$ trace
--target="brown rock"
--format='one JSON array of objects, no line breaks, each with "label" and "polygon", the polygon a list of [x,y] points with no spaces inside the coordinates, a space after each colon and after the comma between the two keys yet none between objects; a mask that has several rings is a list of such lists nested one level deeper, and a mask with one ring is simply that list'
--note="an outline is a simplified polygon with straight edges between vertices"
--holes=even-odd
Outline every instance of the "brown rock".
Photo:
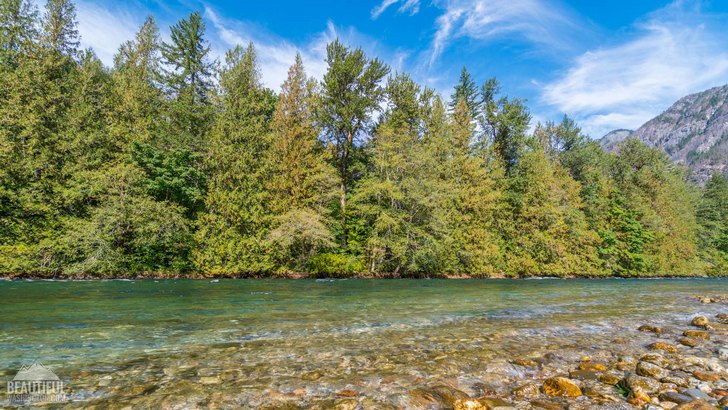
[{"label": "brown rock", "polygon": [[494,409],[500,407],[511,407],[512,404],[500,398],[494,397],[480,397],[476,399],[484,408],[484,409],[489,410]]},{"label": "brown rock", "polygon": [[563,405],[556,403],[544,400],[534,400],[529,403],[536,409],[555,410],[562,410],[565,408]]},{"label": "brown rock", "polygon": [[643,325],[638,328],[638,331],[647,332],[651,332],[659,335],[660,334],[662,333],[662,329],[659,327],[648,325]]},{"label": "brown rock", "polygon": [[728,324],[728,313],[720,313],[722,314],[718,314],[715,316],[721,323]]},{"label": "brown rock", "polygon": [[703,316],[698,316],[694,318],[693,318],[691,322],[691,325],[699,327],[703,327],[708,326],[709,322],[707,318]]},{"label": "brown rock", "polygon": [[716,408],[707,402],[703,400],[693,400],[693,401],[680,405],[674,408],[674,410],[716,410]]},{"label": "brown rock", "polygon": [[697,370],[692,373],[694,377],[702,381],[710,382],[714,382],[720,380],[721,378],[720,374],[712,372],[709,372]]},{"label": "brown rock", "polygon": [[680,387],[688,387],[690,383],[689,382],[687,378],[685,378],[674,376],[668,376],[660,379],[661,383],[666,383],[673,384]]},{"label": "brown rock", "polygon": [[628,396],[627,401],[631,404],[637,406],[641,406],[650,402],[652,400],[649,396],[643,389],[639,387],[635,387],[635,388],[631,390]]},{"label": "brown rock", "polygon": [[678,342],[679,343],[685,346],[691,347],[695,347],[698,346],[699,343],[695,340],[690,338],[681,338],[677,340]]},{"label": "brown rock", "polygon": [[676,392],[664,392],[659,395],[659,400],[662,401],[672,402],[677,404],[681,404],[689,402],[693,400],[693,398]]},{"label": "brown rock", "polygon": [[457,400],[470,398],[467,394],[457,389],[444,385],[439,385],[431,388],[430,390],[439,397],[441,402],[445,404],[448,407],[452,407]]},{"label": "brown rock", "polygon": [[538,366],[538,363],[533,360],[529,359],[519,358],[520,359],[515,359],[511,361],[514,364],[524,367],[534,367]]},{"label": "brown rock", "polygon": [[569,372],[569,376],[571,379],[582,380],[599,380],[599,374],[591,370],[573,370]]},{"label": "brown rock", "polygon": [[689,337],[690,338],[697,339],[710,340],[710,335],[709,333],[705,331],[692,330],[688,330],[684,332],[683,331],[683,336]]},{"label": "brown rock", "polygon": [[618,383],[624,390],[630,391],[636,388],[640,388],[648,392],[653,392],[659,390],[662,384],[656,380],[650,378],[639,376],[633,373],[629,373]]},{"label": "brown rock", "polygon": [[659,378],[667,376],[668,372],[664,369],[654,364],[642,361],[638,363],[636,369],[636,373],[641,376],[654,378],[659,379]]},{"label": "brown rock", "polygon": [[659,350],[664,351],[670,353],[675,353],[679,352],[677,346],[670,344],[662,342],[656,342],[651,344],[647,347],[651,350]]},{"label": "brown rock", "polygon": [[605,374],[600,375],[599,380],[603,383],[609,385],[616,385],[621,379],[621,377],[614,374],[607,373]]},{"label": "brown rock", "polygon": [[456,401],[453,406],[453,410],[487,410],[486,407],[477,400],[468,398],[469,399],[460,399]]},{"label": "brown rock", "polygon": [[360,394],[356,391],[350,389],[346,389],[338,392],[336,394],[341,397],[355,397],[359,395]]},{"label": "brown rock", "polygon": [[601,372],[606,371],[606,367],[604,364],[592,362],[583,362],[578,366],[579,370],[584,370]]},{"label": "brown rock", "polygon": [[583,395],[578,385],[571,380],[563,377],[553,377],[544,381],[543,386],[543,392],[550,396],[573,397],[577,397]]},{"label": "brown rock", "polygon": [[532,397],[540,395],[540,388],[537,384],[533,383],[527,383],[513,390],[512,393],[515,396],[528,397]]},{"label": "brown rock", "polygon": [[354,410],[358,408],[359,404],[358,400],[354,399],[340,399],[336,401],[334,406],[334,410]]}]

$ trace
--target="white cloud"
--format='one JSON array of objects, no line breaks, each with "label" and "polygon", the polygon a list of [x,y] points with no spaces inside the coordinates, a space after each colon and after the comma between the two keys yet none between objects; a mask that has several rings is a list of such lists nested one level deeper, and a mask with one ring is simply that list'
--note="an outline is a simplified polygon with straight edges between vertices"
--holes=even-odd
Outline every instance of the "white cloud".
[{"label": "white cloud", "polygon": [[545,44],[555,48],[564,48],[570,44],[568,33],[578,30],[582,30],[570,12],[554,3],[541,0],[447,0],[439,4],[445,11],[438,18],[436,24],[437,29],[432,43],[430,61],[434,62],[452,40],[463,37],[482,41],[511,36],[536,44]]},{"label": "white cloud", "polygon": [[411,15],[417,14],[419,12],[420,4],[420,0],[383,0],[380,4],[372,10],[371,15],[372,19],[376,19],[385,11],[391,6],[397,3],[402,3],[398,9],[398,13],[403,13],[407,12]]},{"label": "white cloud", "polygon": [[543,87],[542,96],[544,102],[575,117],[592,136],[598,137],[615,128],[636,128],[668,107],[682,96],[728,82],[728,45],[726,29],[719,24],[711,28],[711,19],[695,10],[685,10],[683,2],[678,2],[651,15],[647,20],[636,25],[636,36],[624,43],[587,52],[577,58],[561,77]]},{"label": "white cloud", "polygon": [[122,43],[133,38],[136,32],[143,22],[144,17],[127,9],[120,7],[111,10],[94,3],[84,2],[77,2],[76,7],[78,23],[78,30],[81,37],[81,47],[86,48],[91,47],[103,63],[109,66],[113,64],[113,57]]},{"label": "white cloud", "polygon": [[[259,64],[261,68],[262,80],[265,86],[277,90],[286,78],[288,70],[294,62],[296,53],[301,54],[307,74],[319,80],[323,78],[327,68],[326,59],[326,45],[338,38],[345,44],[354,47],[361,47],[369,57],[378,57],[391,66],[393,71],[402,70],[409,56],[408,52],[401,50],[390,50],[383,47],[378,41],[360,33],[353,28],[338,29],[330,20],[325,29],[313,37],[310,41],[300,44],[295,44],[288,40],[241,21],[222,18],[213,8],[205,7],[205,18],[211,22],[215,32],[210,31],[210,36],[217,36],[226,48],[231,48],[237,45],[245,46],[252,40],[256,49]],[[213,48],[212,53],[223,62],[225,52],[223,48]],[[220,42],[212,41],[218,47]]]},{"label": "white cloud", "polygon": [[264,32],[239,21],[224,19],[211,8],[205,7],[205,18],[209,20],[217,35],[223,44],[212,42],[216,47],[211,51],[220,61],[224,61],[225,49],[219,47],[231,48],[240,45],[244,47],[252,41],[256,49],[259,64],[261,68],[262,80],[265,86],[275,90],[278,90],[286,78],[288,70],[294,62],[296,53],[301,54],[307,74],[321,80],[326,69],[325,58],[325,44],[336,37],[336,32],[333,24],[329,24],[326,31],[322,32],[312,41],[300,47],[286,40]]}]

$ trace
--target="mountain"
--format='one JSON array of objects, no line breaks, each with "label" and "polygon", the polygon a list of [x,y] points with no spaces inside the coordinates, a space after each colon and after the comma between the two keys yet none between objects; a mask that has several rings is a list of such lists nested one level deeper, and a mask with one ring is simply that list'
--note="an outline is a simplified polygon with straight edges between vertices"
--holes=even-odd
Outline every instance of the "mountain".
[{"label": "mountain", "polygon": [[619,142],[629,138],[636,138],[650,146],[662,149],[676,162],[685,164],[693,170],[694,178],[701,183],[709,179],[714,170],[728,175],[728,84],[681,98],[667,110],[635,130],[615,130],[605,135],[599,142],[608,150],[614,150]]}]

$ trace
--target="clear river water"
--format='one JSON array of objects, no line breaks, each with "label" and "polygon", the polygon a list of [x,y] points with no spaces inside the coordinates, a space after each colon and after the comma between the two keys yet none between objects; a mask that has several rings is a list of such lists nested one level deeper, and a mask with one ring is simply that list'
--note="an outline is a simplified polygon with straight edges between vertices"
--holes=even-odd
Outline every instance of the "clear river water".
[{"label": "clear river water", "polygon": [[691,296],[728,293],[728,279],[482,280],[223,280],[0,281],[0,381],[10,380],[22,365],[38,360],[67,382],[70,406],[186,408],[203,407],[251,408],[274,402],[310,403],[355,396],[363,408],[409,407],[401,404],[412,389],[423,384],[446,383],[475,396],[487,387],[496,392],[509,390],[514,382],[534,375],[510,363],[517,358],[536,358],[555,351],[565,363],[587,354],[594,357],[625,354],[655,340],[653,335],[635,331],[638,325],[681,326],[697,314],[710,316],[726,311],[724,304],[699,304]]}]

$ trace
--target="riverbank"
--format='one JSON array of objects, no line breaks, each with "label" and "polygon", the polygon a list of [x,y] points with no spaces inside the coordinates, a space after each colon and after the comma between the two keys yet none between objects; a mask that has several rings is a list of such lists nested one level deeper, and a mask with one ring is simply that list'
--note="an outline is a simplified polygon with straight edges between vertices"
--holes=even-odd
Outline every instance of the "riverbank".
[{"label": "riverbank", "polygon": [[206,273],[192,273],[186,274],[157,272],[118,274],[103,274],[83,273],[68,275],[41,274],[27,273],[0,274],[0,279],[9,280],[21,280],[25,279],[34,280],[103,280],[118,279],[141,280],[149,279],[156,280],[175,280],[188,279],[203,280],[226,279],[357,279],[660,279],[701,278],[705,279],[714,278],[728,278],[728,271],[720,275],[655,275],[634,277],[630,276],[597,276],[579,275],[553,276],[508,276],[504,275],[484,276],[473,276],[465,274],[445,274],[429,275],[378,273],[379,274],[363,273],[340,275],[320,275],[297,272],[291,272],[272,274]]}]

